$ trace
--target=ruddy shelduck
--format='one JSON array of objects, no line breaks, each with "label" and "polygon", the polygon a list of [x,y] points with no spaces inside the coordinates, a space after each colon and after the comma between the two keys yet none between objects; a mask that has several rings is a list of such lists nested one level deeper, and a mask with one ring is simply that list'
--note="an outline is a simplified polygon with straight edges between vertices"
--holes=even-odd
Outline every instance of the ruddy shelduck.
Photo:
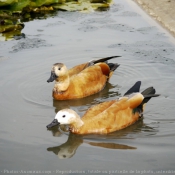
[{"label": "ruddy shelduck", "polygon": [[111,56],[113,57],[109,57],[91,61],[83,64],[78,65],[68,70],[66,66],[62,63],[58,63],[54,64],[51,71],[51,75],[47,82],[53,82],[55,79],[55,84],[52,93],[53,98],[57,100],[65,100],[82,98],[93,94],[97,93],[103,89],[115,70],[119,65],[120,64],[114,63],[109,63],[106,61],[116,57],[121,57],[119,56]]},{"label": "ruddy shelduck", "polygon": [[147,103],[152,97],[156,97],[160,95],[159,94],[155,94],[155,89],[152,87],[147,88],[147,89],[140,93],[139,91],[140,89],[141,81],[139,81],[134,84],[134,86],[129,89],[124,95],[124,96],[116,100],[113,100],[101,103],[92,107],[88,109],[82,118],[74,111],[71,109],[65,109],[61,110],[56,114],[55,118],[52,122],[51,124],[47,125],[47,128],[51,128],[51,127],[59,124],[62,125],[69,125],[70,131],[70,132],[78,134],[105,134],[119,130],[120,130],[129,126],[133,124],[141,118],[143,113],[145,103]]}]

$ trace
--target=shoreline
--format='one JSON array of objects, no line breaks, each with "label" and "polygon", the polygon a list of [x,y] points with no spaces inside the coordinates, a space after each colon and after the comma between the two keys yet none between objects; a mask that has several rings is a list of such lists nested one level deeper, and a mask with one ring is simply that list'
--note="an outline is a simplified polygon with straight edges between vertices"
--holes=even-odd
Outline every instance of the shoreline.
[{"label": "shoreline", "polygon": [[147,13],[156,20],[159,24],[170,32],[171,35],[175,37],[175,9],[174,11],[175,4],[175,0],[153,0],[155,1],[149,0],[132,0],[135,2]]}]

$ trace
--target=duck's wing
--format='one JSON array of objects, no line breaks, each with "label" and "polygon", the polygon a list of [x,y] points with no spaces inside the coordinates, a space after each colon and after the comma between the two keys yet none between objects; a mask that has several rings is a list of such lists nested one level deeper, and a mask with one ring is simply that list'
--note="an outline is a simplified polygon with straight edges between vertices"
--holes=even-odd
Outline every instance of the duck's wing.
[{"label": "duck's wing", "polygon": [[102,111],[102,112],[95,116],[94,117],[92,112],[91,114],[90,112],[86,114],[90,118],[87,120],[86,118],[86,125],[82,128],[82,132],[95,133],[107,133],[122,129],[136,122],[139,118],[139,114],[138,112],[134,112],[134,108],[138,106],[142,103],[143,99],[144,98],[142,94],[138,93],[130,97],[122,97],[120,100],[116,101],[110,105],[107,109]]},{"label": "duck's wing", "polygon": [[70,77],[74,75],[77,75],[78,74],[86,68],[88,63],[83,63],[85,64],[81,64],[73,67],[74,68],[69,69],[69,75]]},{"label": "duck's wing", "polygon": [[104,63],[108,64],[109,68],[107,69],[111,69],[109,70],[113,71],[120,65],[116,63],[116,64],[111,63],[107,63],[107,61],[114,58],[120,57],[122,56],[110,56],[112,57],[107,57],[94,60],[89,61],[89,62],[78,65],[73,67],[74,68],[69,69],[69,75],[71,76],[75,75],[79,73],[88,67],[98,63],[102,63],[106,62]]},{"label": "duck's wing", "polygon": [[82,120],[99,119],[105,117],[106,117],[106,113],[109,118],[110,118],[114,115],[116,115],[118,111],[123,111],[129,108],[130,109],[132,110],[138,107],[142,102],[144,98],[142,94],[138,93],[135,93],[131,95],[133,96],[124,97],[126,96],[120,98],[119,100],[113,100],[101,103],[94,106],[88,109],[84,115],[83,114]]},{"label": "duck's wing", "polygon": [[70,82],[70,83],[69,87],[65,93],[65,95],[67,94],[69,95],[69,99],[78,98],[80,98],[94,94],[102,90],[105,86],[108,79],[109,78],[105,75],[103,73],[100,66],[94,65],[95,66],[91,66],[86,69],[82,71],[78,74],[71,77]]},{"label": "duck's wing", "polygon": [[82,119],[83,121],[87,120],[91,120],[91,118],[96,116],[104,111],[108,108],[114,103],[116,102],[116,100],[112,100],[110,101],[104,102],[96,105],[88,109],[84,115],[83,115]]}]

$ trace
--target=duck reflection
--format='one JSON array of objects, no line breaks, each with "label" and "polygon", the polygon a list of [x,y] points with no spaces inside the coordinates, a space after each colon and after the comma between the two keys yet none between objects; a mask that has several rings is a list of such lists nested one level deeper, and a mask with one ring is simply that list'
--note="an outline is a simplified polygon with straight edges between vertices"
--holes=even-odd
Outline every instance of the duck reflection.
[{"label": "duck reflection", "polygon": [[83,143],[90,144],[88,145],[95,146],[104,148],[113,149],[135,149],[137,148],[125,145],[114,143],[99,142],[95,142],[84,140],[82,136],[70,133],[70,134],[67,141],[61,145],[60,146],[52,147],[47,148],[47,151],[51,151],[57,155],[59,157],[57,158],[63,159],[70,158],[75,154],[78,147]]},{"label": "duck reflection", "polygon": [[[146,128],[152,132],[156,133],[156,132],[153,128],[149,127],[144,124],[142,119],[139,120],[139,121],[132,125],[122,130],[118,131],[105,135],[78,135],[70,133],[66,142],[58,146],[52,147],[47,148],[47,151],[51,151],[52,152],[58,156],[58,158],[62,159],[71,158],[76,152],[76,151],[80,145],[84,143],[89,145],[103,148],[108,149],[113,149],[134,150],[138,148],[132,146],[116,143],[117,139],[133,139],[137,136],[138,138],[139,133],[141,133],[143,128]],[[50,130],[54,136],[58,136],[58,132],[60,137],[61,135],[62,131],[59,131],[58,127],[54,127],[54,129],[52,130]],[[66,128],[62,128],[60,129],[66,131]],[[112,143],[111,141],[112,139]]]},{"label": "duck reflection", "polygon": [[53,107],[55,107],[55,113],[56,113],[60,110],[65,108],[76,107],[85,106],[89,107],[89,106],[97,104],[99,102],[103,102],[101,101],[107,98],[108,99],[113,97],[117,98],[115,97],[122,95],[117,91],[110,91],[110,89],[118,89],[118,87],[117,85],[113,85],[108,82],[103,90],[96,94],[94,94],[90,96],[80,99],[71,100],[59,101],[53,99]]},{"label": "duck reflection", "polygon": [[[50,129],[47,129],[52,132],[52,134],[54,137],[60,137],[63,134],[63,132],[68,132],[68,126],[64,125],[60,125],[58,129],[58,126],[55,126]],[[59,128],[61,128],[59,129]],[[61,129],[61,131],[60,130]],[[62,131],[62,132],[61,132]]]}]

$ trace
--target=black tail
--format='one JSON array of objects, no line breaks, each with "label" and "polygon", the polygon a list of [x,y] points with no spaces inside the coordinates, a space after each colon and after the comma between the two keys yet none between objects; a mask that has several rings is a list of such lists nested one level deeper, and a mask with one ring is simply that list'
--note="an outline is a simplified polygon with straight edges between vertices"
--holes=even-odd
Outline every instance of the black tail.
[{"label": "black tail", "polygon": [[161,94],[156,94],[155,95],[156,91],[153,87],[150,87],[146,89],[142,92],[143,97],[144,95],[144,99],[142,103],[142,104],[147,103],[152,97],[156,97],[160,95]]},{"label": "black tail", "polygon": [[115,64],[113,63],[107,63],[111,71],[114,71],[121,65],[116,63]]},{"label": "black tail", "polygon": [[103,58],[96,60],[91,61],[95,64],[101,62],[107,62],[105,61],[115,58],[120,57],[122,56],[113,56],[109,57]]},{"label": "black tail", "polygon": [[141,93],[144,97],[143,101],[142,102],[137,108],[138,111],[139,109],[142,114],[143,111],[143,105],[149,101],[152,97],[156,97],[160,95],[161,94],[156,94],[155,95],[156,91],[153,87],[150,87],[146,89]]},{"label": "black tail", "polygon": [[132,94],[130,93],[135,93],[140,91],[141,81],[137,81],[124,95],[124,96],[127,95]]},{"label": "black tail", "polygon": [[[146,89],[142,92],[141,93],[144,97],[143,101],[142,102],[142,103],[134,110],[139,112],[142,113],[143,111],[143,105],[149,101],[152,97],[156,97],[160,95],[161,94],[156,94],[155,95],[156,91],[153,87],[150,87]],[[137,81],[124,95],[124,96],[127,95],[132,94],[130,93],[135,93],[140,91],[141,81]]]},{"label": "black tail", "polygon": [[103,58],[97,60],[93,60],[89,61],[87,65],[86,64],[85,68],[93,65],[100,62],[105,62],[105,63],[109,65],[107,66],[109,66],[111,71],[114,71],[117,67],[121,66],[119,64],[115,63],[116,64],[112,63],[108,63],[108,60],[119,57],[122,57],[120,56],[113,56],[109,57]]}]

